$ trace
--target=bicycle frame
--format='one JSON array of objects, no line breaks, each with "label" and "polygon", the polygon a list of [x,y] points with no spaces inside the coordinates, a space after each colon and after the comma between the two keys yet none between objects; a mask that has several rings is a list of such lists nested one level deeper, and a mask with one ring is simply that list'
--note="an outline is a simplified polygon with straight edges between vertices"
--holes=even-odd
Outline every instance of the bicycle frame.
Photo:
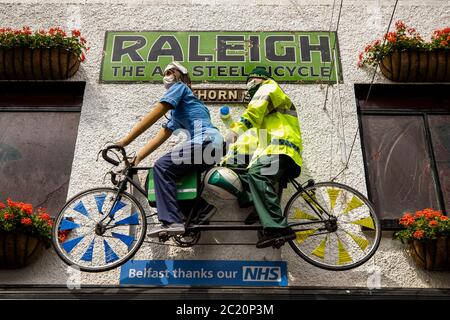
[{"label": "bicycle frame", "polygon": [[[219,230],[221,231],[228,230],[263,230],[263,225],[259,224],[246,225],[244,224],[209,224],[207,225],[191,224],[197,209],[198,199],[199,199],[204,187],[203,181],[201,180],[199,194],[196,199],[195,203],[190,212],[185,223],[186,231],[191,232]],[[309,199],[308,200],[304,198],[310,207],[321,219],[317,221],[307,222],[290,223],[289,227],[303,226],[313,224],[324,224],[331,220],[331,215],[316,201],[312,195],[308,193],[302,185],[294,179],[287,180],[292,184],[297,191],[307,195]],[[146,197],[147,197],[146,191],[142,188],[140,184],[134,181],[133,178],[137,173],[139,171],[152,169],[149,167],[136,167],[128,166],[124,172],[124,179],[117,184],[117,194],[116,199],[110,211],[111,211],[114,206],[120,199],[120,194],[126,190],[129,182],[139,193]],[[107,227],[114,219],[109,212],[101,222],[102,222],[108,217],[110,217],[110,221],[104,226]],[[327,217],[324,219],[324,213]]]},{"label": "bicycle frame", "polygon": [[[146,233],[149,217],[157,214],[153,211],[144,210],[142,205],[144,201],[137,196],[136,191],[148,199],[146,188],[135,178],[139,171],[152,169],[152,167],[133,167],[128,161],[125,150],[121,147],[113,146],[102,150],[102,156],[107,162],[117,166],[124,162],[126,166],[110,171],[113,188],[100,187],[86,190],[70,199],[60,212],[56,220],[52,236],[53,244],[57,253],[67,264],[79,266],[81,270],[94,272],[110,270],[122,264],[133,256],[144,242],[165,245],[166,241],[171,239],[178,247],[190,247],[197,245],[202,231],[246,231],[265,230],[262,224],[245,225],[244,221],[218,221],[198,222],[203,215],[199,209],[201,197],[206,184],[202,178],[197,180],[197,197],[184,206],[183,214],[188,218],[184,221],[186,233],[174,236],[163,233],[158,235],[159,241],[145,241]],[[363,264],[375,253],[381,238],[379,221],[369,200],[356,190],[348,186],[333,182],[316,183],[312,180],[302,184],[293,178],[279,181],[278,195],[280,199],[284,187],[291,186],[284,195],[287,202],[282,215],[289,218],[299,210],[307,215],[299,215],[297,220],[289,220],[289,233],[280,233],[280,238],[276,233],[274,238],[260,238],[256,247],[260,248],[270,245],[275,248],[279,248],[286,243],[304,260],[316,266],[329,270],[346,270]],[[84,215],[79,209],[83,203],[89,204],[88,213],[92,209],[100,221],[93,217],[90,220],[97,224],[93,227],[92,222],[85,223],[82,216],[79,221],[70,222],[75,210]],[[70,230],[82,226],[90,227],[87,234],[82,228],[64,243],[59,237],[59,231],[64,223],[64,230]],[[342,225],[340,221],[340,214],[333,215],[339,208],[341,214],[360,207],[364,205],[363,210],[345,216]],[[122,153],[123,160],[116,154],[119,162],[109,157],[106,152],[114,148]],[[325,260],[326,249],[330,245],[338,248],[339,256],[335,257],[334,248],[330,257]],[[201,243],[198,245],[248,245],[254,243]],[[111,246],[119,248],[115,253],[108,243],[106,238],[115,238],[122,241],[112,241]],[[128,229],[117,228],[116,232],[106,233],[107,230],[113,229],[121,225],[129,225]],[[337,232],[334,237],[328,237],[339,229],[350,237],[341,237]],[[370,239],[364,234],[366,229],[375,231]],[[359,225],[359,229],[345,228],[348,223]],[[309,242],[305,241],[306,237],[324,235]],[[342,249],[349,241],[351,248],[341,254]],[[93,245],[103,239],[104,246],[96,245],[96,252]],[[354,197],[360,200],[361,205],[355,206]],[[120,211],[126,205],[132,209],[130,216],[128,209]],[[121,242],[128,246],[128,250],[121,249]],[[72,252],[79,242],[82,246]],[[333,208],[328,212],[329,203],[329,199]],[[76,200],[80,203],[72,207]],[[316,218],[309,219],[312,213]],[[100,258],[92,259],[93,254]],[[336,200],[339,196],[339,201],[336,207]],[[81,244],[82,239],[89,239]],[[359,250],[354,256],[354,249]],[[86,236],[94,236],[92,240]],[[198,174],[197,179],[204,175]]]}]

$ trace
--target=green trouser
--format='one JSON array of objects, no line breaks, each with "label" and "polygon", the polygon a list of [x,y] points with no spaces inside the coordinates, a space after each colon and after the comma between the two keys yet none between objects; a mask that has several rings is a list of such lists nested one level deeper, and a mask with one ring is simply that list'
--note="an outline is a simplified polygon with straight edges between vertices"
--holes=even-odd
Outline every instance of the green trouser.
[{"label": "green trouser", "polygon": [[248,186],[257,212],[264,228],[288,228],[287,219],[283,216],[283,212],[280,206],[280,201],[277,190],[275,188],[276,183],[284,179],[297,177],[300,173],[300,167],[287,155],[276,155],[262,156],[249,168],[247,173],[242,173],[247,177],[243,177],[242,181],[248,181]]}]

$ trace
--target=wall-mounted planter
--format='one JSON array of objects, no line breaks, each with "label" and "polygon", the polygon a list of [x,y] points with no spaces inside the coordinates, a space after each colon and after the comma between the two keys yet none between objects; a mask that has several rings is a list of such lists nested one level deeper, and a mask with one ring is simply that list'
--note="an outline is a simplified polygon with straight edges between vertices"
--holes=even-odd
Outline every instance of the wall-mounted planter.
[{"label": "wall-mounted planter", "polygon": [[31,49],[27,47],[17,47],[15,48],[0,48],[0,80],[60,80],[72,77],[79,69],[80,62],[76,54],[70,52],[62,48],[39,48]]},{"label": "wall-mounted planter", "polygon": [[438,239],[430,240],[414,240],[410,242],[410,251],[412,256],[416,262],[418,266],[424,269],[429,270],[433,270],[437,271],[441,270],[450,270],[450,238],[443,237]]},{"label": "wall-mounted planter", "polygon": [[403,51],[396,51],[389,55],[383,58],[380,64],[380,68],[384,76],[392,81],[405,82],[450,82],[450,50],[438,49],[440,50],[426,51],[411,50]]},{"label": "wall-mounted planter", "polygon": [[11,269],[24,267],[36,260],[36,259],[42,252],[44,248],[43,242],[39,239],[29,235],[24,234],[20,232],[16,232],[12,233],[0,233],[0,269]]}]

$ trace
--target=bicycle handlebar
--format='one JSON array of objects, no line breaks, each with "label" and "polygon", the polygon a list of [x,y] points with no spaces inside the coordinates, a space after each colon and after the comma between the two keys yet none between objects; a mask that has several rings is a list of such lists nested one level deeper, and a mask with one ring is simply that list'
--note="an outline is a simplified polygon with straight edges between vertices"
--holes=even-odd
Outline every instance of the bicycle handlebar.
[{"label": "bicycle handlebar", "polygon": [[115,149],[121,152],[125,161],[128,162],[125,149],[121,146],[115,145],[111,145],[102,150],[102,156],[104,160],[116,166],[117,166],[121,163],[120,162],[114,159],[110,158],[107,154],[109,150],[114,149]]}]

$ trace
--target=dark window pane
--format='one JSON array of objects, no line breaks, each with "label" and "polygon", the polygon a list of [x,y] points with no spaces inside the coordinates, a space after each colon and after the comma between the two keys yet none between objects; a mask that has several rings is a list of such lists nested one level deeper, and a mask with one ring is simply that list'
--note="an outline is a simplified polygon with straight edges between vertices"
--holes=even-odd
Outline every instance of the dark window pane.
[{"label": "dark window pane", "polygon": [[450,215],[450,115],[433,115],[428,117],[430,130],[434,152],[442,193],[447,215]]},{"label": "dark window pane", "polygon": [[0,201],[4,201],[9,197],[16,201],[28,202],[36,206],[46,207],[51,215],[55,216],[66,200],[75,144],[80,113],[50,112],[0,112]]},{"label": "dark window pane", "polygon": [[438,200],[427,146],[423,116],[397,116],[363,115],[362,120],[366,162],[368,173],[370,192],[372,200],[381,219],[398,219],[406,211],[414,211],[429,207],[439,209]]}]

